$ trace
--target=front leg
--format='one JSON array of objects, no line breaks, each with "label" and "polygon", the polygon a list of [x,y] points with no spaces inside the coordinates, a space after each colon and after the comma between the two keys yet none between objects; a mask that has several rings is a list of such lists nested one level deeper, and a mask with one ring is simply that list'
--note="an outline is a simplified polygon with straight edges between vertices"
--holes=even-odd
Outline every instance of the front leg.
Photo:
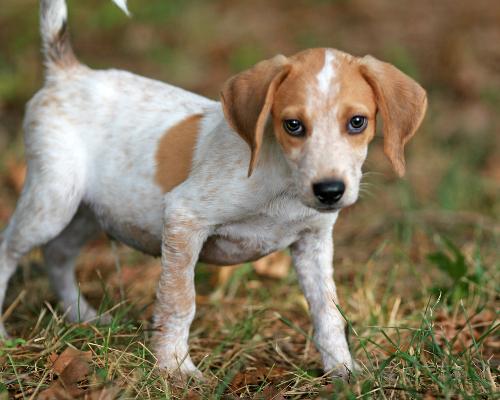
[{"label": "front leg", "polygon": [[207,229],[202,226],[200,219],[187,212],[167,212],[164,225],[162,245],[162,271],[157,291],[157,297],[154,314],[155,334],[153,339],[159,367],[174,375],[202,377],[200,372],[193,363],[188,353],[188,342],[189,330],[195,314],[195,300],[194,269],[201,249],[207,237]]},{"label": "front leg", "polygon": [[345,321],[336,306],[338,302],[337,294],[333,276],[333,242],[332,233],[333,223],[326,227],[309,230],[301,234],[300,238],[291,247],[293,259],[300,286],[308,302],[314,326],[314,337],[315,343],[321,355],[325,372],[331,372],[333,376],[348,379],[353,368],[353,362],[349,350],[345,334]]}]

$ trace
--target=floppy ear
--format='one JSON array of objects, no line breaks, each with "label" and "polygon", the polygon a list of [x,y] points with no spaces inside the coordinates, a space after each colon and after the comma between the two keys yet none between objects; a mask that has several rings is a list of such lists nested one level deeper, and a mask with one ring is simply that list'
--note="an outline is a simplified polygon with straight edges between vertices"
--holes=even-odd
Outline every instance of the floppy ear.
[{"label": "floppy ear", "polygon": [[248,173],[250,177],[257,162],[267,119],[271,111],[275,92],[290,70],[290,65],[286,56],[278,55],[271,59],[260,62],[253,67],[229,79],[223,86],[221,93],[221,100],[225,117],[230,125],[247,143],[250,147],[251,155]]},{"label": "floppy ear", "polygon": [[384,142],[384,152],[391,162],[395,171],[399,176],[403,176],[405,172],[404,146],[416,132],[421,123],[427,109],[427,98],[425,90],[416,82],[405,74],[390,64],[382,62],[370,56],[366,56],[360,59],[360,71],[374,91],[377,107],[381,114],[383,120]]}]

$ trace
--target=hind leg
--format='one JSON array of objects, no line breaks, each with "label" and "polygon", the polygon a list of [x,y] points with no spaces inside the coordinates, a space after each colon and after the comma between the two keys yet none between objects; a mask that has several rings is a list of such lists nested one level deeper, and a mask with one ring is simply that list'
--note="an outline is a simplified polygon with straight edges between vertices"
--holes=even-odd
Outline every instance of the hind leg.
[{"label": "hind leg", "polygon": [[[24,187],[14,213],[7,227],[3,233],[0,245],[0,313],[2,309],[8,282],[14,271],[21,257],[35,247],[42,245],[58,236],[65,227],[69,224],[76,212],[83,194],[83,164],[78,162],[78,158],[73,151],[71,160],[62,160],[64,153],[54,145],[52,151],[60,151],[57,157],[50,157],[54,154],[37,154],[30,158],[30,151],[27,152],[28,160],[28,173]],[[0,319],[0,335],[5,336],[6,334],[2,319]]]},{"label": "hind leg", "polygon": [[82,246],[100,230],[99,226],[93,215],[86,207],[82,205],[69,225],[56,238],[52,240],[43,247],[43,251],[45,262],[52,287],[56,293],[64,309],[66,318],[71,322],[76,322],[87,321],[93,319],[97,316],[97,312],[90,306],[80,293],[75,274],[76,260]]}]

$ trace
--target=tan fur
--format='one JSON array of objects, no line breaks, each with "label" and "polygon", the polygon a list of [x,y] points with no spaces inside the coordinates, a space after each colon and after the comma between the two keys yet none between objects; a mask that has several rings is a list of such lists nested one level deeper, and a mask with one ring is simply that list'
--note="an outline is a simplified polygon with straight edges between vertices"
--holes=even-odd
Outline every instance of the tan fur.
[{"label": "tan fur", "polygon": [[384,122],[384,151],[391,162],[396,172],[400,176],[405,174],[404,146],[416,132],[422,121],[427,107],[427,99],[425,90],[412,79],[390,64],[382,62],[370,56],[365,56],[360,61],[360,71],[374,91],[376,101]]},{"label": "tan fur", "polygon": [[156,155],[157,165],[155,180],[165,193],[170,191],[184,181],[188,176],[191,169],[192,158],[199,130],[199,126],[202,114],[195,114],[183,120],[168,130],[162,138],[158,147]]},{"label": "tan fur", "polygon": [[233,129],[247,142],[251,150],[251,158],[248,173],[250,177],[257,162],[267,119],[274,101],[274,95],[281,82],[285,79],[290,67],[286,57],[279,55],[271,59],[260,62],[254,67],[235,76],[225,83],[221,92],[221,98],[225,117]]},{"label": "tan fur", "polygon": [[[376,112],[380,111],[384,124],[384,150],[398,175],[402,176],[405,170],[404,153],[404,145],[415,133],[425,114],[427,103],[425,91],[412,79],[391,65],[377,60],[369,56],[358,58],[336,51],[336,73],[339,78],[340,91],[338,96],[330,97],[318,107],[307,107],[309,94],[306,89],[316,85],[314,79],[324,65],[325,49],[313,49],[301,52],[290,58],[278,56],[260,63],[253,68],[237,75],[226,83],[221,94],[224,113],[229,123],[250,146],[252,154],[249,170],[250,175],[257,161],[264,130],[264,125],[271,112],[276,138],[285,153],[289,154],[301,148],[305,142],[304,138],[290,136],[284,131],[282,124],[284,119],[298,118],[306,125],[306,136],[312,134],[315,122],[334,107],[338,108],[338,120],[344,128],[342,132],[346,134],[354,147],[364,147],[374,138],[376,125]],[[355,115],[362,115],[368,118],[368,127],[362,134],[350,135],[347,131],[348,120]]]},{"label": "tan fur", "polygon": [[308,96],[307,87],[315,87],[315,78],[317,74],[323,66],[324,60],[324,51],[310,50],[306,50],[290,58],[289,61],[292,66],[286,81],[280,86],[276,94],[272,110],[275,136],[287,155],[304,144],[304,139],[291,136],[286,133],[282,125],[283,120],[296,118],[302,121],[306,128],[306,135],[309,136],[312,132],[312,128],[315,120],[323,110],[307,110],[306,105],[308,101]]},{"label": "tan fur", "polygon": [[[337,118],[343,128],[342,133],[347,136],[354,147],[367,145],[373,138],[375,134],[376,124],[376,115],[377,109],[373,90],[364,78],[361,73],[357,59],[349,56],[344,59],[339,66],[340,88],[338,99],[338,113]],[[356,115],[364,116],[368,118],[368,126],[362,134],[349,134],[347,128],[349,120]]]},{"label": "tan fur", "polygon": [[[348,136],[354,147],[365,145],[372,139],[375,133],[375,120],[376,108],[373,91],[361,74],[356,58],[338,51],[337,60],[339,64],[336,68],[336,72],[339,79],[340,88],[338,96],[326,98],[328,101],[322,102],[320,107],[307,107],[308,101],[307,87],[315,87],[314,79],[324,64],[324,51],[318,51],[316,49],[303,52],[289,59],[293,62],[293,67],[286,81],[280,87],[276,95],[273,110],[275,134],[285,153],[289,153],[304,144],[304,139],[292,137],[285,132],[282,126],[283,119],[298,118],[306,125],[306,137],[312,134],[315,121],[318,121],[334,107],[338,108],[338,120],[344,128],[342,133]],[[370,120],[366,131],[359,135],[348,135],[347,126],[349,119],[356,115],[364,115]],[[301,79],[293,79],[298,75]]]}]

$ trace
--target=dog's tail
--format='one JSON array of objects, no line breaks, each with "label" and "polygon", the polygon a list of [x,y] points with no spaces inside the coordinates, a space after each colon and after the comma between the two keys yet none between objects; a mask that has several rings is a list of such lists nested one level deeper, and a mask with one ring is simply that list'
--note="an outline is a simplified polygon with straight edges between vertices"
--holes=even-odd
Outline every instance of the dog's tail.
[{"label": "dog's tail", "polygon": [[65,0],[40,0],[40,27],[42,43],[42,50],[46,67],[50,70],[55,67],[67,67],[77,65],[78,62],[72,50],[67,27],[67,8]]},{"label": "dog's tail", "polygon": [[[72,67],[79,64],[71,46],[67,24],[67,8],[65,0],[40,0],[40,27],[42,42],[42,50],[45,64],[47,69]],[[126,0],[113,0],[124,12],[128,15]]]}]

